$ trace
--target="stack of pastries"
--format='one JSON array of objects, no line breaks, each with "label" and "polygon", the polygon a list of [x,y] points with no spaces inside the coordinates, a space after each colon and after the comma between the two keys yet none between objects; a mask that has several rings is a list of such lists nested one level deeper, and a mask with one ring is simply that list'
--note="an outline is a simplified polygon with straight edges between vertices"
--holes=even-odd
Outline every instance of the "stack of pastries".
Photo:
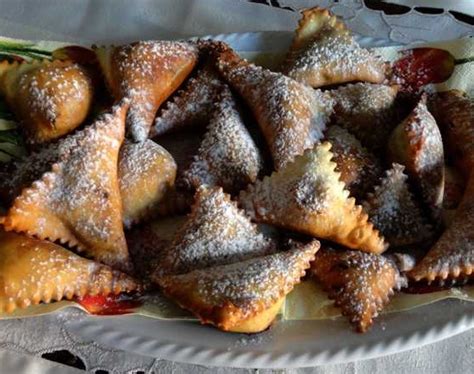
[{"label": "stack of pastries", "polygon": [[158,290],[204,322],[226,331],[253,333],[265,330],[276,318],[285,298],[305,276],[320,284],[357,331],[365,332],[393,294],[410,284],[459,284],[473,279],[474,255],[474,101],[458,90],[432,94],[404,92],[394,81],[390,64],[369,50],[360,47],[344,24],[325,9],[314,8],[304,11],[287,56],[277,72],[247,62],[223,42],[203,40],[197,42],[151,41],[91,49],[89,60],[59,59],[30,62],[0,62],[0,93],[20,125],[29,154],[0,167],[0,196],[4,211],[0,218],[0,314],[30,305],[91,295],[104,295]]}]

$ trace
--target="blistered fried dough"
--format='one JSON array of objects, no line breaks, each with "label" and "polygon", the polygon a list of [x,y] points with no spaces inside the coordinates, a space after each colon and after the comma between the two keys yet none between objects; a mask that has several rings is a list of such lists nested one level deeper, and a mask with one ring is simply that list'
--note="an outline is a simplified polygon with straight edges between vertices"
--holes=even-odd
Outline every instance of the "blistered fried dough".
[{"label": "blistered fried dough", "polygon": [[54,300],[58,301],[64,298],[69,299],[86,295],[106,295],[132,291],[138,288],[138,284],[130,277],[109,267],[81,257],[53,243],[30,238],[16,233],[6,233],[0,230],[0,313],[11,313],[17,308],[24,308],[41,302],[48,303]]},{"label": "blistered fried dough", "polygon": [[242,116],[231,91],[226,87],[220,94],[211,119],[198,151],[189,167],[183,173],[182,180],[187,187],[196,188],[203,184],[221,186],[226,192],[235,193],[243,189],[250,183],[254,183],[263,166],[263,161],[260,152],[245,126]]},{"label": "blistered fried dough", "polygon": [[342,312],[358,332],[365,332],[373,325],[373,320],[389,301],[389,299],[399,287],[401,279],[395,265],[384,256],[356,251],[348,251],[338,250],[328,247],[323,247],[317,254],[311,268],[311,273],[321,284],[328,293],[329,298],[334,300],[337,307],[341,308]]},{"label": "blistered fried dough", "polygon": [[122,219],[122,205],[118,177],[118,162],[119,150],[124,137],[124,124],[128,103],[126,102],[112,109],[112,113],[104,116],[92,125],[66,139],[62,145],[55,149],[60,152],[56,157],[55,163],[49,167],[49,171],[22,191],[1,221],[7,231],[24,232],[31,236],[76,246],[93,258],[113,267],[129,270],[129,257],[124,235]]},{"label": "blistered fried dough", "polygon": [[162,135],[170,131],[175,131],[185,127],[189,127],[195,125],[206,125],[211,117],[213,106],[218,100],[217,97],[225,85],[218,75],[214,67],[209,62],[201,69],[197,71],[196,76],[190,79],[186,84],[183,90],[179,91],[163,108],[156,119],[150,133],[151,138]]},{"label": "blistered fried dough", "polygon": [[140,143],[134,143],[126,141],[121,148],[118,169],[120,188],[123,206],[123,221],[125,226],[129,227],[143,218],[159,205],[170,191],[174,185],[177,167],[175,162],[171,155],[161,146],[150,140]]},{"label": "blistered fried dough", "polygon": [[377,151],[385,146],[390,133],[397,124],[397,117],[395,106],[398,90],[398,86],[389,86],[376,84],[362,83],[356,83],[343,86],[328,92],[334,101],[334,108],[333,121],[353,134],[365,146],[371,150]]},{"label": "blistered fried dough", "polygon": [[249,63],[241,58],[233,51],[229,49],[220,53],[218,59],[219,69],[226,80],[244,99],[252,111],[262,131],[271,153],[275,169],[279,170],[298,155],[302,154],[304,150],[310,148],[321,139],[332,110],[331,102],[323,92],[316,91],[281,74],[272,72]]},{"label": "blistered fried dough", "polygon": [[319,247],[319,242],[315,240],[309,244],[296,246],[290,250],[227,265],[216,266],[190,272],[185,274],[165,276],[159,279],[159,283],[165,293],[183,307],[199,317],[202,323],[212,324],[222,330],[235,332],[252,333],[263,331],[270,325],[275,318],[285,297],[302,278]]},{"label": "blistered fried dough", "polygon": [[363,210],[361,206],[355,204],[355,198],[349,198],[349,193],[344,187],[344,183],[339,180],[340,174],[335,171],[336,164],[332,162],[331,143],[325,142],[308,151],[280,170],[250,186],[240,194],[240,203],[246,211],[256,222],[267,223],[320,238],[331,240],[353,249],[357,249],[368,252],[379,253],[383,252],[386,247],[383,239],[368,220],[368,216]]},{"label": "blistered fried dough", "polygon": [[198,51],[195,45],[187,42],[165,41],[149,41],[134,43],[117,47],[106,47],[96,49],[96,53],[109,88],[116,101],[126,97],[132,101],[127,117],[127,130],[135,141],[143,141],[147,138],[158,108],[181,84],[194,68],[198,58]]},{"label": "blistered fried dough", "polygon": [[16,116],[21,122],[27,141],[33,143],[44,143],[58,138],[70,132],[80,125],[85,119],[91,106],[94,88],[88,72],[79,65],[69,61],[48,61],[24,63],[10,63],[3,61],[0,65],[0,91]]},{"label": "blistered fried dough", "polygon": [[235,203],[231,201],[229,195],[223,193],[222,189],[217,187],[202,187],[197,190],[194,205],[186,223],[177,234],[172,244],[165,252],[161,267],[157,272],[157,279],[161,273],[172,274],[178,274],[218,265],[223,265],[275,252],[275,244],[257,231],[257,227],[237,208]]},{"label": "blistered fried dough", "polygon": [[408,117],[394,129],[390,137],[388,145],[388,151],[390,160],[404,165],[409,176],[416,181],[421,191],[424,201],[430,209],[434,218],[438,218],[442,206],[444,191],[444,157],[443,144],[440,132],[435,120],[426,107],[426,97],[423,96]]},{"label": "blistered fried dough", "polygon": [[337,164],[336,171],[341,172],[340,180],[345,183],[346,187],[356,199],[364,197],[369,190],[373,188],[382,172],[382,168],[378,159],[365,148],[361,144],[357,139],[346,130],[334,124],[328,128],[325,134],[327,139],[332,145],[333,161]]},{"label": "blistered fried dough", "polygon": [[303,16],[300,21],[283,70],[285,74],[298,81],[309,85],[315,88],[328,85],[357,81],[363,81],[375,83],[380,83],[385,79],[386,65],[383,60],[368,50],[360,47],[344,24],[327,10],[320,8],[312,8],[303,11]]},{"label": "blistered fried dough", "polygon": [[430,110],[432,110],[437,122],[440,127],[442,133],[449,152],[448,153],[454,160],[467,179],[474,168],[474,100],[470,98],[467,94],[459,90],[450,90],[445,92],[437,93],[435,97],[431,102]]},{"label": "blistered fried dough", "polygon": [[370,220],[392,246],[402,246],[422,242],[430,238],[432,234],[432,229],[423,216],[423,212],[410,191],[407,180],[407,175],[403,173],[404,167],[395,163],[386,173],[386,175],[375,188],[373,193],[369,193],[366,200],[363,204],[364,209],[368,213]]},{"label": "blistered fried dough", "polygon": [[416,281],[425,280],[429,282],[437,280],[472,278],[474,270],[474,174],[471,175],[461,202],[454,215],[451,225],[447,228],[434,246],[416,267],[408,273],[410,278]]}]

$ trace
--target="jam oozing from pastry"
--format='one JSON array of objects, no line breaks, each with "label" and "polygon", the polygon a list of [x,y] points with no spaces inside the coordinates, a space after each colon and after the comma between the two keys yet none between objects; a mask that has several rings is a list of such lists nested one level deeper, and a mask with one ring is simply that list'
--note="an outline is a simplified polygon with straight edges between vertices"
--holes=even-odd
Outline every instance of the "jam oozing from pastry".
[{"label": "jam oozing from pastry", "polygon": [[76,298],[75,301],[77,302],[86,309],[88,313],[96,315],[121,315],[133,313],[138,308],[143,305],[143,301],[140,299],[139,294],[133,295],[128,295],[120,294],[118,295],[109,295],[105,296],[101,295],[85,295],[85,296]]}]

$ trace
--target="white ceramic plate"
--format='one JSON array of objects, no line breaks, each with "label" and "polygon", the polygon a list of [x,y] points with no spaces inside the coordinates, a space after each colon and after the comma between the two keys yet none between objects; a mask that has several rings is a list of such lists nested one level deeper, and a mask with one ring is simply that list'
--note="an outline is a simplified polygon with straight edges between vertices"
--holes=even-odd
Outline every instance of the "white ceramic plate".
[{"label": "white ceramic plate", "polygon": [[[148,356],[183,362],[206,365],[257,368],[284,368],[312,366],[366,359],[407,350],[444,339],[474,327],[474,303],[451,299],[407,311],[392,313],[380,316],[371,330],[365,334],[354,334],[345,318],[338,318],[334,320],[278,321],[266,332],[254,335],[225,333],[192,321],[167,321],[138,316],[88,317],[80,322],[70,322],[67,326],[76,333],[89,340],[93,340],[112,347]],[[268,52],[286,50],[291,40],[291,33],[284,32],[217,35],[212,38],[229,42],[236,50],[249,52],[256,51]],[[357,39],[362,45],[376,47],[393,45],[384,40],[361,37]]]}]

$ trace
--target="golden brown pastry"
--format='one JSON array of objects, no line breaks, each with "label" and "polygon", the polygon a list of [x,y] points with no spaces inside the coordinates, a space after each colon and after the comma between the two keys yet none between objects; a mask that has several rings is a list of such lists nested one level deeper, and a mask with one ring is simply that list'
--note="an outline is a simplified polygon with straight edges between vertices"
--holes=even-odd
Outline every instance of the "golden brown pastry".
[{"label": "golden brown pastry", "polygon": [[43,143],[57,139],[77,128],[85,119],[91,107],[94,89],[90,75],[83,67],[70,61],[37,61],[26,63],[9,63],[3,60],[0,64],[0,92],[5,98],[8,104],[22,125],[27,141],[31,143]]},{"label": "golden brown pastry", "polygon": [[189,310],[199,318],[203,324],[212,324],[222,330],[235,332],[252,333],[263,331],[273,322],[286,296],[300,280],[304,275],[319,247],[319,242],[315,240],[307,245],[297,245],[286,251],[233,263],[228,265],[215,266],[179,275],[171,275],[160,277],[159,283],[165,294],[174,300],[182,307]]},{"label": "golden brown pastry", "polygon": [[357,81],[363,81],[375,83],[380,83],[385,80],[386,64],[380,58],[368,50],[360,47],[355,41],[350,32],[340,20],[325,9],[315,7],[302,11],[303,16],[300,21],[283,70],[285,74],[298,81],[309,85],[315,88],[335,84]]},{"label": "golden brown pastry", "polygon": [[397,115],[395,106],[398,90],[398,86],[389,86],[377,84],[361,83],[350,84],[328,91],[334,102],[334,107],[333,122],[348,130],[351,133],[366,147],[371,150],[377,151],[386,146],[387,140],[392,130],[397,124]]},{"label": "golden brown pastry", "polygon": [[140,287],[133,279],[126,275],[109,267],[81,257],[53,243],[35,239],[14,233],[6,233],[0,230],[0,313],[11,313],[17,308],[24,308],[41,302],[45,303],[89,295],[106,295],[132,291]]},{"label": "golden brown pastry", "polygon": [[218,59],[219,68],[223,76],[233,89],[241,95],[253,113],[268,145],[276,170],[281,169],[296,156],[302,154],[305,149],[312,148],[314,144],[320,141],[332,110],[331,102],[324,93],[312,89],[279,73],[275,73],[252,64],[242,59],[233,51],[229,49],[220,53]]},{"label": "golden brown pastry", "polygon": [[127,118],[127,130],[135,141],[144,141],[147,137],[154,120],[156,112],[162,103],[177,89],[190,73],[196,64],[198,57],[197,47],[193,43],[170,41],[148,41],[134,43],[117,47],[96,48],[96,53],[108,86],[115,99],[129,98],[131,103]]},{"label": "golden brown pastry", "polygon": [[474,100],[465,93],[459,90],[450,90],[445,92],[437,93],[435,97],[431,102],[430,110],[432,110],[434,115],[443,135],[448,151],[448,155],[453,158],[460,171],[461,171],[467,179],[474,168]]},{"label": "golden brown pastry", "polygon": [[331,143],[325,142],[308,151],[280,170],[250,186],[240,194],[240,204],[255,221],[274,225],[320,238],[331,240],[353,249],[357,249],[368,252],[380,253],[387,249],[383,239],[368,220],[368,216],[363,210],[361,206],[355,204],[355,198],[349,198],[349,193],[344,187],[344,183],[339,180],[340,174],[335,171],[336,164],[332,162]]},{"label": "golden brown pastry", "polygon": [[165,252],[161,267],[157,269],[157,279],[161,273],[172,274],[179,274],[199,269],[220,265],[224,265],[275,252],[275,243],[263,236],[244,214],[221,188],[201,186],[197,191],[194,205],[186,223],[177,233],[173,242]]},{"label": "golden brown pastry", "polygon": [[351,195],[357,199],[364,197],[369,190],[377,183],[379,177],[382,173],[382,168],[379,160],[370,152],[351,134],[343,128],[336,125],[331,125],[327,130],[325,134],[327,139],[332,145],[333,161],[337,164],[336,171],[341,172],[340,180],[344,182]]},{"label": "golden brown pastry", "polygon": [[383,256],[355,251],[338,250],[328,247],[323,247],[317,254],[311,268],[312,274],[328,293],[329,298],[334,300],[337,307],[341,308],[343,314],[355,328],[359,332],[365,332],[373,325],[373,320],[388,302],[390,298],[399,287],[402,281],[397,268],[392,262]]},{"label": "golden brown pastry", "polygon": [[186,187],[196,188],[204,184],[221,186],[226,192],[235,193],[246,187],[250,183],[255,182],[263,166],[263,161],[259,150],[244,124],[240,110],[230,89],[225,87],[219,96],[205,134],[198,151],[190,165],[183,173],[182,181]]},{"label": "golden brown pastry", "polygon": [[171,191],[175,181],[177,166],[171,155],[161,146],[150,140],[140,143],[134,143],[126,141],[122,146],[119,159],[118,172],[123,208],[123,221],[125,226],[129,227],[134,223],[138,222],[152,212],[165,198]]},{"label": "golden brown pastry", "polygon": [[440,131],[435,120],[426,107],[426,97],[422,96],[417,105],[407,118],[394,129],[390,137],[388,145],[388,152],[390,160],[401,164],[406,167],[407,174],[417,182],[424,200],[435,219],[439,218],[443,201],[444,189],[444,157],[443,144]]},{"label": "golden brown pastry", "polygon": [[123,229],[122,216],[122,205],[118,177],[118,162],[119,150],[123,140],[125,119],[128,102],[113,108],[111,114],[107,114],[90,126],[66,139],[60,146],[48,148],[59,152],[53,158],[54,162],[42,176],[21,192],[1,221],[7,231],[24,232],[31,236],[76,246],[95,259],[113,267],[129,271],[129,257]]},{"label": "golden brown pastry", "polygon": [[452,221],[450,225],[444,232],[436,243],[429,251],[425,257],[416,266],[413,270],[408,273],[409,277],[416,281],[424,281],[431,282],[437,280],[451,280],[472,278],[474,270],[474,174],[471,175],[461,202],[455,213]]},{"label": "golden brown pastry", "polygon": [[187,127],[198,125],[206,125],[210,119],[214,105],[218,100],[218,95],[225,86],[225,84],[219,77],[214,67],[208,62],[203,68],[198,70],[195,76],[188,81],[183,89],[178,91],[176,95],[166,104],[157,117],[150,131],[150,137],[152,138]]},{"label": "golden brown pastry", "polygon": [[362,205],[369,216],[370,220],[375,226],[384,236],[391,246],[401,246],[419,243],[425,241],[433,235],[432,228],[427,222],[423,215],[422,209],[417,203],[415,198],[409,189],[407,178],[402,165],[394,163],[391,168],[386,173],[386,175],[375,188],[373,193],[369,193]]}]

